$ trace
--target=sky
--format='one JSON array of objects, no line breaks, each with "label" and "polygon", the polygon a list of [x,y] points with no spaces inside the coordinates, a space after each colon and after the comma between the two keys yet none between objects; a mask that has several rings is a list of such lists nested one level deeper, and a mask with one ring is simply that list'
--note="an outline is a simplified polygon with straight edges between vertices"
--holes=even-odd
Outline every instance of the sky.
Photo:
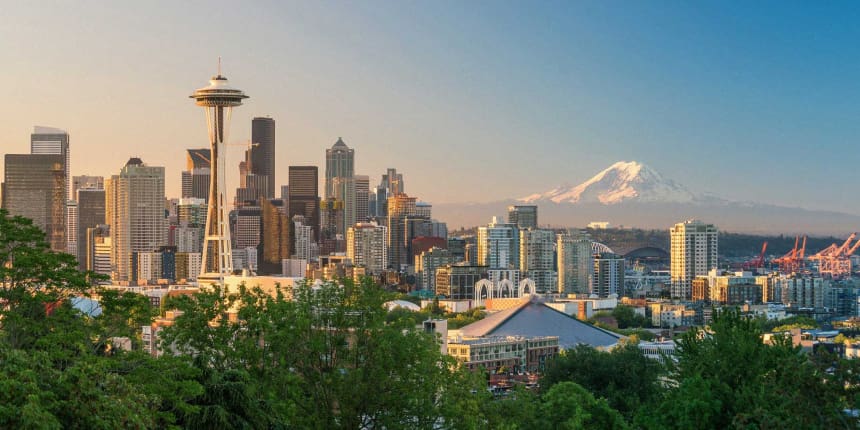
[{"label": "sky", "polygon": [[0,119],[0,153],[27,153],[33,125],[58,127],[70,131],[72,175],[115,175],[131,155],[148,164],[166,166],[167,194],[178,198],[186,148],[207,147],[205,116],[187,96],[207,83],[222,56],[224,74],[251,97],[233,113],[228,160],[228,189],[238,184],[238,166],[253,116],[271,116],[277,123],[276,184],[286,184],[288,164],[324,166],[325,150],[340,137],[356,151],[356,173],[369,175],[374,185],[388,166],[403,172],[408,193],[430,203],[482,202],[521,197],[567,183],[576,185],[618,160],[638,160],[696,192],[708,192],[732,199],[860,214],[860,200],[854,199],[860,162],[860,25],[860,5],[849,2],[612,1],[440,1],[289,2],[281,1],[11,2],[0,15],[0,66],[5,87]]}]

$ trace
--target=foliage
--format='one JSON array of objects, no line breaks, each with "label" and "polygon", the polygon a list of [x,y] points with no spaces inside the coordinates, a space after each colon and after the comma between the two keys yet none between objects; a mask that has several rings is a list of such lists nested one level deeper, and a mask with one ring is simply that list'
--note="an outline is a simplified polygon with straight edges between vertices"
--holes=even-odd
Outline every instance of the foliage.
[{"label": "foliage", "polygon": [[834,378],[806,357],[785,338],[777,338],[773,345],[766,345],[761,340],[761,331],[755,321],[742,317],[738,311],[729,309],[716,315],[709,331],[691,330],[679,341],[677,354],[678,362],[672,367],[670,376],[677,384],[666,393],[666,398],[655,407],[637,417],[641,426],[652,428],[845,428],[847,424],[842,412],[845,406],[844,395],[845,384],[830,380]]},{"label": "foliage", "polygon": [[617,305],[612,311],[612,315],[616,320],[620,329],[650,327],[650,320],[643,315],[638,315],[632,307],[624,305]]},{"label": "foliage", "polygon": [[541,383],[544,390],[551,388],[555,385],[567,381],[575,382],[599,397],[607,399],[609,405],[629,418],[643,405],[653,401],[660,396],[661,388],[659,381],[662,370],[658,363],[645,357],[635,344],[630,343],[619,346],[610,352],[600,351],[588,346],[582,345],[566,351],[550,362]]},{"label": "foliage", "polygon": [[798,315],[778,320],[769,320],[763,317],[759,317],[754,320],[759,329],[764,333],[773,332],[784,332],[795,328],[808,329],[814,329],[819,327],[818,322],[812,318]]}]

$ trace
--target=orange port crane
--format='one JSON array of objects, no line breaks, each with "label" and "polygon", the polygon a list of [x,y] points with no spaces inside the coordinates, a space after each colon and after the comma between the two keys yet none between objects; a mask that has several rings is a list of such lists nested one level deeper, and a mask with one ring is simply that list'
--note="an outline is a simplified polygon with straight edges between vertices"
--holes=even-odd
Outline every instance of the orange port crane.
[{"label": "orange port crane", "polygon": [[820,275],[829,275],[834,278],[841,278],[850,275],[852,271],[851,257],[860,246],[860,239],[852,245],[851,242],[857,237],[857,233],[852,233],[840,247],[835,243],[809,258],[812,261],[817,261]]},{"label": "orange port crane", "polygon": [[768,244],[766,240],[762,246],[761,252],[757,258],[753,260],[744,263],[742,267],[745,270],[762,268],[764,265],[765,254]]},{"label": "orange port crane", "polygon": [[795,244],[793,249],[783,256],[772,260],[772,262],[778,264],[780,272],[785,273],[792,273],[800,271],[804,265],[805,252],[807,237],[803,237],[802,245],[800,247],[800,237],[796,236]]}]

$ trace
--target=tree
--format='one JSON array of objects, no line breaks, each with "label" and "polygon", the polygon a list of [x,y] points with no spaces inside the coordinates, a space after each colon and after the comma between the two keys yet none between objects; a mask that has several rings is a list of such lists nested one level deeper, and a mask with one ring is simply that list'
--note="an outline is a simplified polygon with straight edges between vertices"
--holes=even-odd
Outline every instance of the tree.
[{"label": "tree", "polygon": [[617,411],[612,409],[605,399],[596,399],[588,390],[573,382],[568,381],[554,385],[542,398],[538,428],[575,430],[586,429],[624,429],[628,427],[622,415]]},{"label": "tree", "polygon": [[736,310],[727,310],[717,314],[709,330],[691,330],[678,342],[677,363],[671,367],[670,377],[676,384],[657,407],[645,411],[637,420],[645,428],[838,428],[854,427],[857,423],[848,423],[841,410],[848,406],[845,400],[845,384],[836,382],[821,366],[817,366],[792,345],[789,339],[778,337],[772,346],[764,344],[761,339],[761,331],[756,321],[744,317]]},{"label": "tree", "polygon": [[642,406],[651,402],[658,398],[662,390],[660,385],[661,367],[657,362],[644,356],[635,344],[628,343],[617,347],[610,352],[603,352],[586,345],[581,345],[567,351],[550,361],[541,383],[544,390],[551,389],[554,385],[564,382],[574,382],[588,390],[596,396],[605,398],[610,406],[629,418]]}]

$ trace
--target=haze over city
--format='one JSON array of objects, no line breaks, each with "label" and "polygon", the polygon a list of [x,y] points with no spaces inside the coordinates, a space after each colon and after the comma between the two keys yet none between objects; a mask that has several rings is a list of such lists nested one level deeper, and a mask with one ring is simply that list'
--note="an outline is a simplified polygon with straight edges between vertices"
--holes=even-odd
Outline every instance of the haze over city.
[{"label": "haze over city", "polygon": [[[327,149],[340,137],[356,151],[356,173],[376,176],[393,166],[408,176],[409,192],[433,203],[495,201],[542,193],[562,183],[579,184],[618,160],[638,160],[696,192],[711,192],[730,199],[860,214],[860,203],[845,197],[852,194],[859,154],[855,147],[860,113],[857,11],[836,4],[768,3],[677,4],[600,2],[436,2],[430,3],[260,2],[244,5],[222,2],[116,4],[108,2],[16,4],[6,5],[0,21],[0,48],[7,91],[0,126],[3,153],[26,152],[32,125],[58,126],[70,132],[72,174],[114,175],[131,155],[166,168],[166,195],[177,197],[186,148],[207,146],[201,114],[186,97],[215,72],[217,57],[222,56],[224,73],[252,98],[233,115],[231,141],[238,144],[250,138],[250,118],[269,115],[278,122],[277,165],[320,164]],[[242,146],[228,149],[228,191],[236,188]],[[278,169],[276,183],[286,183],[286,169]]]}]

